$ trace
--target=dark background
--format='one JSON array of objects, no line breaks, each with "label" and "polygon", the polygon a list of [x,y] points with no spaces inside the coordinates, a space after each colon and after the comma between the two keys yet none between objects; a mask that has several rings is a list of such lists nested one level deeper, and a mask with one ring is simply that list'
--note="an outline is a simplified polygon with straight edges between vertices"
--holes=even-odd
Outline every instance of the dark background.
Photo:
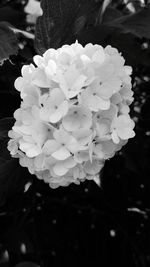
[{"label": "dark background", "polygon": [[[87,29],[76,30],[75,34],[63,38],[52,47],[59,46],[66,42],[70,43],[78,39],[83,45],[90,42],[100,44],[104,46],[108,44],[118,48],[125,58],[127,63],[133,67],[132,80],[135,100],[131,107],[131,115],[136,123],[136,136],[113,158],[106,162],[104,168],[100,174],[101,184],[100,189],[93,181],[86,181],[79,186],[71,185],[66,188],[51,189],[48,185],[29,174],[26,168],[20,167],[17,159],[11,159],[7,150],[7,131],[13,126],[13,113],[20,105],[20,95],[14,88],[14,81],[19,76],[22,65],[30,63],[35,52],[33,40],[25,39],[21,36],[17,37],[19,42],[24,44],[24,48],[19,50],[17,55],[12,55],[0,68],[0,187],[0,267],[34,267],[38,265],[42,267],[55,267],[68,266],[72,267],[83,266],[95,267],[99,266],[104,267],[112,266],[127,267],[150,267],[150,43],[149,38],[137,36],[130,32],[125,32],[103,25],[92,27],[88,24]],[[36,26],[27,24],[25,14],[23,10],[26,0],[23,5],[19,0],[0,2],[0,21],[6,21],[23,30],[28,30],[33,33]],[[126,15],[130,14],[128,7],[120,1],[116,1],[112,8]],[[137,12],[142,8],[140,1],[130,1]],[[40,50],[37,44],[37,51]],[[141,22],[145,19],[141,17]]]}]

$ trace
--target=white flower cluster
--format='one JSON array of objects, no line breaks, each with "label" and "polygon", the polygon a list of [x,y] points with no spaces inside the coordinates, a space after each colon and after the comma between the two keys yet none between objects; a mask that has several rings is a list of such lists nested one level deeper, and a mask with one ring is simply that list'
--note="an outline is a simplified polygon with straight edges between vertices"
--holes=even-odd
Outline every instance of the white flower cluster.
[{"label": "white flower cluster", "polygon": [[10,141],[9,139],[8,148],[13,157],[18,157],[21,165],[28,168],[30,173],[35,175],[46,182],[53,188],[60,186],[66,186],[73,182],[77,184],[86,179],[97,179],[106,159],[112,158],[119,149],[126,144],[128,139],[134,137],[134,124],[129,115],[129,106],[133,100],[133,93],[131,89],[131,67],[124,65],[125,61],[123,57],[119,54],[118,50],[108,45],[105,49],[99,45],[88,44],[84,47],[77,42],[71,45],[65,45],[58,49],[49,49],[41,56],[37,55],[33,57],[35,65],[31,64],[22,67],[22,77],[17,78],[15,82],[15,88],[20,92],[22,100],[21,107],[13,113],[16,121],[12,129],[9,133]]}]

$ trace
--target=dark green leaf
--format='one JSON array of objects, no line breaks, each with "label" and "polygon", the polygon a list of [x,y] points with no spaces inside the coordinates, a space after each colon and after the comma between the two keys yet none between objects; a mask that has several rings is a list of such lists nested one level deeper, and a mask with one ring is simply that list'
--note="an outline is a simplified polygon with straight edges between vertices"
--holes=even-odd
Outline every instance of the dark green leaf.
[{"label": "dark green leaf", "polygon": [[9,58],[10,55],[14,55],[17,54],[18,48],[18,41],[16,35],[10,28],[8,23],[6,22],[0,22],[0,64],[3,64],[3,61]]},{"label": "dark green leaf", "polygon": [[96,1],[86,0],[42,0],[41,5],[43,12],[43,16],[39,17],[36,24],[35,41],[35,47],[38,53],[41,54],[49,48],[57,48],[66,43],[70,36],[74,36],[90,24],[94,23],[97,14],[99,9],[100,3]]},{"label": "dark green leaf", "polygon": [[[121,52],[124,57],[126,61],[126,64],[131,66],[136,67],[139,65],[143,65],[144,66],[149,67],[150,49],[145,50],[141,49],[141,42],[132,34],[130,33],[124,34],[119,28],[116,32],[116,29],[105,24],[101,24],[100,26],[94,27],[88,30],[86,30],[80,33],[77,37],[78,41],[83,45],[85,45],[90,42],[94,44],[96,43],[105,47],[106,45],[110,45],[117,48],[119,52]],[[132,54],[131,51],[135,51]]]},{"label": "dark green leaf", "polygon": [[122,15],[122,13],[118,10],[114,8],[110,7],[108,7],[104,13],[102,19],[102,23],[106,23],[107,25],[107,23],[112,21],[113,20],[117,18],[120,18]]},{"label": "dark green leaf", "polygon": [[8,131],[12,128],[13,122],[14,124],[13,118],[5,118],[0,120],[0,205],[3,205],[6,199],[10,197],[11,197],[17,193],[25,191],[24,190],[24,186],[25,184],[28,180],[30,175],[27,170],[26,168],[22,168],[19,164],[19,163],[18,159],[14,158],[11,157],[9,152],[7,148],[7,144],[9,139],[8,136]]},{"label": "dark green leaf", "polygon": [[2,65],[4,61],[4,60],[8,59],[10,55],[16,55],[18,51],[19,47],[18,44],[18,40],[17,35],[22,35],[26,38],[34,39],[34,35],[25,31],[23,31],[19,29],[16,28],[7,22],[3,21],[1,22],[0,23],[0,65]]},{"label": "dark green leaf", "polygon": [[12,117],[6,117],[8,118],[4,118],[0,120],[0,140],[4,140],[3,139],[8,137],[8,132],[12,127],[14,123],[14,118]]},{"label": "dark green leaf", "polygon": [[[125,34],[118,31],[115,31],[111,38],[110,44],[115,47],[121,52],[125,59],[127,65],[130,65],[135,68],[136,67],[142,65],[146,67],[149,67],[150,49],[145,50],[141,49],[141,44],[133,34],[129,33]],[[133,51],[133,53],[130,52]]]},{"label": "dark green leaf", "polygon": [[85,17],[87,16],[80,16],[82,17],[78,17],[75,22],[74,25],[74,33],[76,34],[81,31],[84,27],[86,23],[87,18]]},{"label": "dark green leaf", "polygon": [[89,29],[85,30],[78,34],[77,38],[79,42],[83,45],[86,45],[88,43],[99,44],[103,46],[107,45],[106,44],[106,40],[113,35],[114,29],[106,25],[103,25],[103,24],[99,26],[92,27]]},{"label": "dark green leaf", "polygon": [[123,33],[131,33],[141,38],[143,38],[141,37],[150,38],[150,5],[146,6],[148,7],[143,8],[139,11],[131,15],[123,16],[112,21],[107,23],[109,26],[117,28],[122,30]]},{"label": "dark green leaf", "polygon": [[0,152],[0,206],[4,204],[6,199],[10,198],[18,193],[23,192],[24,190],[25,183],[26,183],[28,178],[28,174],[27,169],[23,168],[19,165],[19,163],[18,159],[11,158],[11,157],[8,150],[7,149],[7,141],[0,142],[1,151]]},{"label": "dark green leaf", "polygon": [[[9,22],[9,23],[14,25],[15,27],[19,27],[24,25],[26,14],[22,11],[20,10],[22,9],[13,8],[13,6],[8,5],[8,2],[7,5],[6,5],[2,7],[0,6],[0,21],[5,21]],[[14,3],[15,6],[14,0],[10,0],[12,1],[12,5]],[[1,1],[0,0],[0,5],[1,5]],[[10,1],[9,2],[10,4]]]}]

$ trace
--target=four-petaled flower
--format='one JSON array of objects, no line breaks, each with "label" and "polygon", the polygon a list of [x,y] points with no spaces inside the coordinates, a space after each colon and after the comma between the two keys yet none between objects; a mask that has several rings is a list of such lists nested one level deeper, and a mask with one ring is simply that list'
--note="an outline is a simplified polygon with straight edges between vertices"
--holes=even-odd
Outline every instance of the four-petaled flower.
[{"label": "four-petaled flower", "polygon": [[112,140],[117,144],[119,143],[120,139],[125,140],[126,140],[135,136],[133,129],[135,125],[134,121],[132,120],[131,119],[128,114],[126,115],[121,115],[114,119],[111,126],[112,132],[111,137],[112,135]]},{"label": "four-petaled flower", "polygon": [[85,128],[90,128],[92,124],[92,114],[90,110],[84,106],[83,106],[75,105],[71,107],[70,108],[66,116],[63,118],[62,123],[63,127],[68,131],[74,131]]},{"label": "four-petaled flower", "polygon": [[65,160],[65,159],[70,157],[71,155],[80,150],[85,150],[86,148],[85,146],[81,145],[77,141],[72,135],[68,133],[64,130],[63,129],[59,129],[59,130],[54,131],[53,135],[54,139],[51,139],[47,140],[43,147],[43,152],[47,154],[47,155],[51,155],[53,157],[58,160]]},{"label": "four-petaled flower", "polygon": [[43,101],[42,105],[43,105],[40,111],[40,117],[43,121],[52,122],[50,123],[55,123],[57,122],[63,117],[67,114],[68,110],[68,102],[65,97],[61,90],[59,88],[55,88],[50,92],[50,96],[49,96]]}]

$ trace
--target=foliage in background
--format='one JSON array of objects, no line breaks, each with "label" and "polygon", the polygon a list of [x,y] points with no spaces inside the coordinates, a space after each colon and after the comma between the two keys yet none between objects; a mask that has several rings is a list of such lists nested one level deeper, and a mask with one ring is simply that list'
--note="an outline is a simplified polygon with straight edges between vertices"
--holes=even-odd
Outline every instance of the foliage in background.
[{"label": "foliage in background", "polygon": [[[28,1],[14,0],[1,0],[0,5],[0,61],[2,65],[0,69],[0,191],[0,252],[1,256],[0,267],[17,266],[15,267],[36,266],[35,262],[41,266],[60,266],[64,265],[73,267],[78,265],[89,266],[107,266],[114,265],[123,267],[130,266],[150,266],[150,209],[149,202],[150,182],[149,178],[150,172],[150,89],[150,1],[96,0],[42,0],[41,5],[44,14],[38,18],[36,24],[27,21],[27,15],[24,10]],[[13,88],[14,81],[20,74],[20,70],[23,64],[32,62],[32,58],[36,53],[41,54],[50,47],[57,48],[66,43],[70,44],[77,39],[83,46],[90,42],[105,46],[109,44],[117,48],[126,59],[126,64],[133,66],[133,84],[135,96],[135,100],[132,106],[132,116],[136,123],[136,137],[113,159],[106,162],[101,178],[101,190],[92,182],[85,182],[79,189],[74,185],[54,191],[28,173],[26,169],[20,167],[17,160],[10,157],[6,147],[8,139],[7,134],[13,123],[12,113],[20,106],[19,94]],[[35,40],[32,39],[35,33]]]}]

